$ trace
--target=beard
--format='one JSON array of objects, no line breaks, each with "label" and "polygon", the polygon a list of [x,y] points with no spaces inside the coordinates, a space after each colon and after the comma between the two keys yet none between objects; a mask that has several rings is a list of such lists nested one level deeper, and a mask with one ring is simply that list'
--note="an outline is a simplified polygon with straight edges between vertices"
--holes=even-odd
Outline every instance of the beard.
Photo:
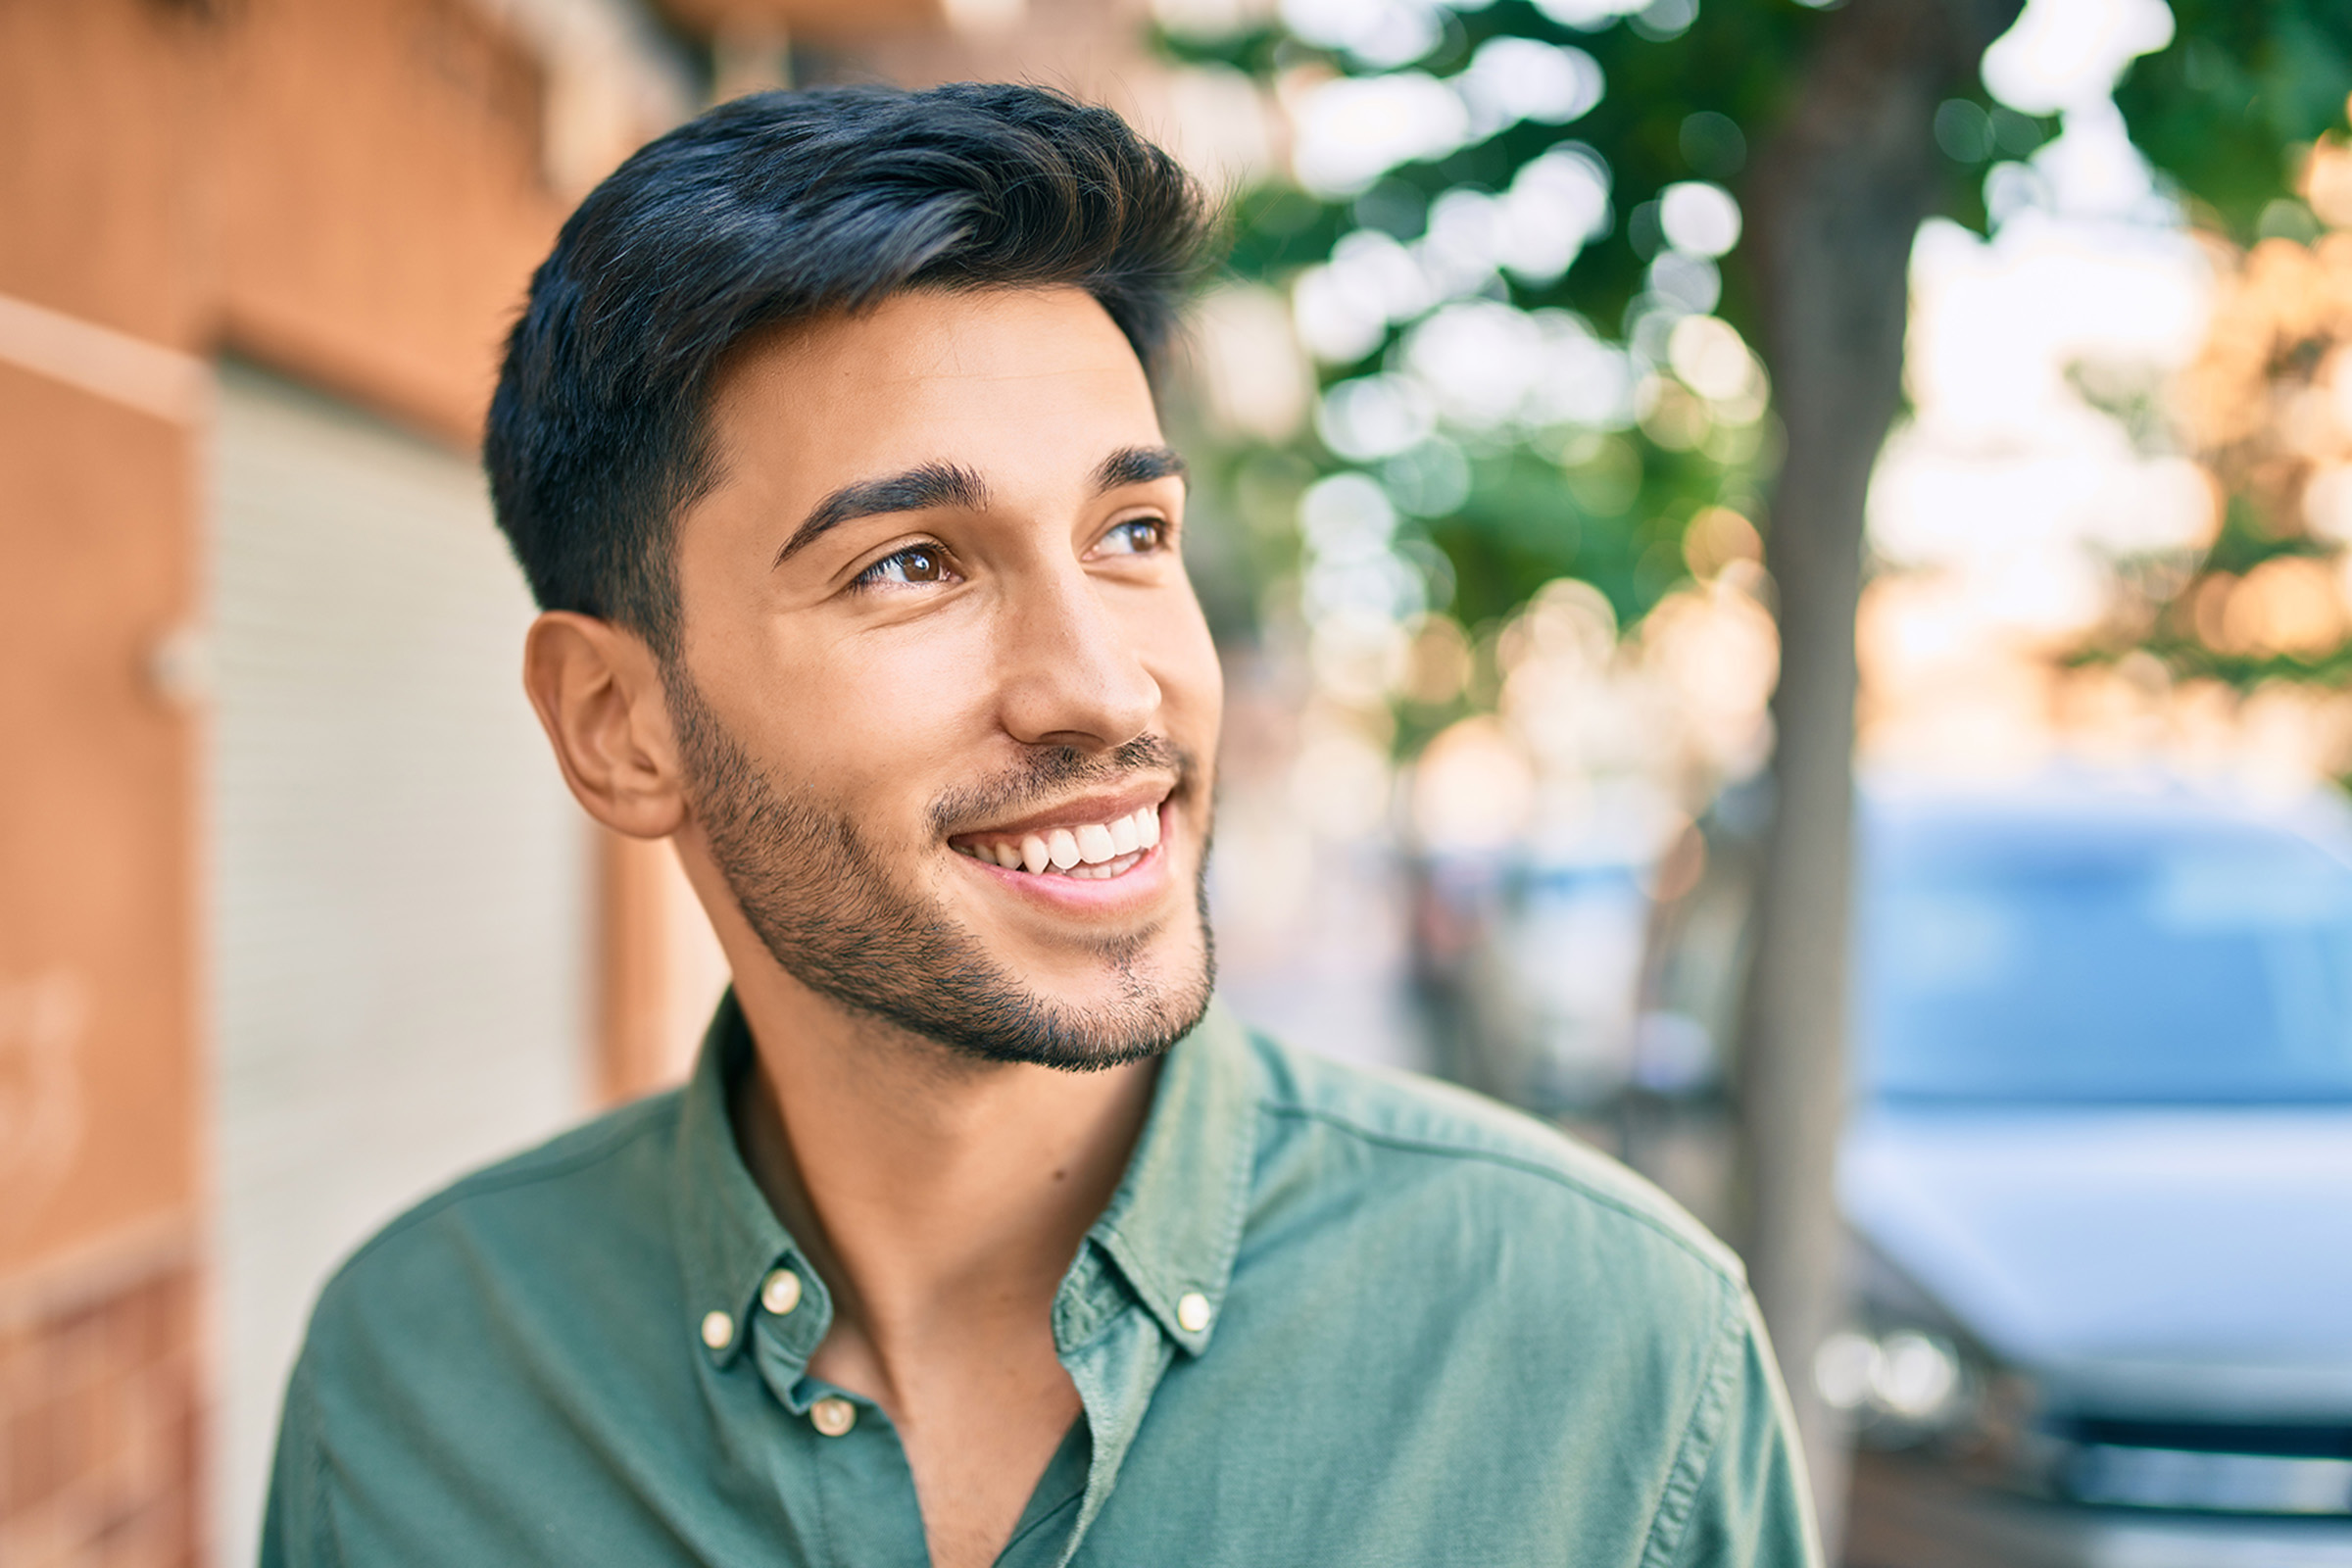
[{"label": "beard", "polygon": [[[1196,877],[1192,907],[1200,961],[1192,974],[1152,974],[1141,961],[1159,927],[1095,941],[1091,952],[1118,979],[1115,1001],[1081,1009],[1044,997],[987,952],[978,935],[950,918],[937,904],[893,882],[884,856],[860,833],[855,819],[783,795],[702,699],[683,669],[663,680],[679,736],[688,791],[713,859],[758,938],[789,975],[851,1011],[935,1043],[971,1061],[1037,1064],[1066,1071],[1100,1070],[1159,1055],[1198,1024],[1212,994],[1214,961],[1205,899],[1206,845]],[[1007,777],[942,797],[929,811],[936,844],[956,825],[1002,814],[1073,786],[1118,783],[1147,767],[1173,768],[1181,782],[1198,778],[1193,760],[1161,738],[1146,736],[1098,758],[1063,747],[1038,748]]]}]

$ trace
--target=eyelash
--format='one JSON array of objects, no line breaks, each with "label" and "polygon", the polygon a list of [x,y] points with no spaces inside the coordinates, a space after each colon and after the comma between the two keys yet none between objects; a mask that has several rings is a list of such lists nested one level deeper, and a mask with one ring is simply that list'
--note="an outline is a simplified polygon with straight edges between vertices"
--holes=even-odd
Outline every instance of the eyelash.
[{"label": "eyelash", "polygon": [[[858,573],[852,583],[853,588],[865,590],[881,588],[886,582],[885,572],[893,564],[903,562],[911,557],[929,557],[937,564],[942,571],[953,570],[948,564],[947,551],[935,544],[913,544],[902,548],[876,561]],[[917,583],[907,583],[900,586],[924,586]]]}]

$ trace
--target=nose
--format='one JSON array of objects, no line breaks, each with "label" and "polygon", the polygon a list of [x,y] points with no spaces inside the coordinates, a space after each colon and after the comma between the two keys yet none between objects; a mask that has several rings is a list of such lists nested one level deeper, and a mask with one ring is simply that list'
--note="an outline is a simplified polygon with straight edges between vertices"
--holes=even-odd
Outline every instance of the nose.
[{"label": "nose", "polygon": [[1139,636],[1143,615],[1122,616],[1115,596],[1134,589],[1097,583],[1077,561],[1071,561],[1023,575],[1001,604],[999,641],[1004,671],[1002,723],[1010,735],[1028,745],[1071,747],[1088,753],[1114,749],[1146,733],[1162,704],[1161,688],[1145,662]]}]

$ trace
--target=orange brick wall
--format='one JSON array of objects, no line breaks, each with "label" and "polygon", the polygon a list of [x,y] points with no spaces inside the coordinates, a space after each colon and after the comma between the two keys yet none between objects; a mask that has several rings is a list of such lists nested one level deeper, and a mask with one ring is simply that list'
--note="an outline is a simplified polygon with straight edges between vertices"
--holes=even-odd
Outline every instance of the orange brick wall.
[{"label": "orange brick wall", "polygon": [[78,390],[0,365],[0,497],[7,498],[7,569],[0,572],[0,627],[19,677],[0,685],[0,728],[34,743],[11,746],[0,827],[0,1277],[94,1241],[168,1219],[190,1225],[195,1195],[194,907],[193,726],[149,675],[154,653],[190,611],[196,545],[192,432]]},{"label": "orange brick wall", "polygon": [[124,1286],[18,1307],[0,1320],[0,1562],[15,1568],[176,1568],[196,1560],[199,1499],[197,1272],[183,1261],[162,1267]]},{"label": "orange brick wall", "polygon": [[237,352],[465,448],[473,443],[508,318],[563,212],[539,175],[539,68],[469,0],[77,0],[0,6],[0,1565],[191,1563],[202,1555],[197,1484],[205,1395],[201,1311],[206,1116],[200,809],[203,659],[184,657],[199,613],[207,425],[201,398],[147,397],[139,375]]}]

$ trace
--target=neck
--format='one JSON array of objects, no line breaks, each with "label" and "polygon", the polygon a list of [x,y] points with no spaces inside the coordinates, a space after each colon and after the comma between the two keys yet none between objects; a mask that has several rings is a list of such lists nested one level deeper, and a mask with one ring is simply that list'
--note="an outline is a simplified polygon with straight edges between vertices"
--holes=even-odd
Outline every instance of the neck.
[{"label": "neck", "polygon": [[824,1353],[835,1379],[889,1402],[907,1370],[944,1346],[1028,1332],[1049,1321],[1053,1297],[1085,1236],[1115,1191],[1149,1107],[1156,1064],[1145,1062],[1090,1073],[970,1060],[937,1044],[853,1013],[801,985],[762,955],[737,967],[736,993],[757,1046],[758,1067],[736,1094],[735,1121],[748,1167],[835,1297],[836,1319]]}]

